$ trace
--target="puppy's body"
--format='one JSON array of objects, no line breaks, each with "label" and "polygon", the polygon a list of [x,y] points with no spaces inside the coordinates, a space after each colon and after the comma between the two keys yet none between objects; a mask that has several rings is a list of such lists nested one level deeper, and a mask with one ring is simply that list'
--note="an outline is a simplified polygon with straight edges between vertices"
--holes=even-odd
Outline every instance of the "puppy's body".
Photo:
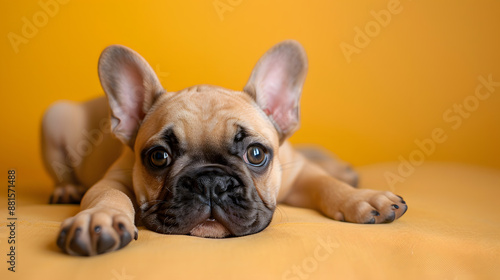
[{"label": "puppy's body", "polygon": [[84,191],[101,179],[106,171],[122,152],[123,146],[121,142],[112,136],[109,126],[109,109],[105,96],[82,103],[60,101],[52,105],[47,111],[42,122],[42,150],[45,167],[56,182],[56,189],[50,203],[79,203]]},{"label": "puppy's body", "polygon": [[[114,46],[102,53],[99,69],[101,81],[109,102],[101,98],[82,104],[60,103],[49,110],[43,121],[43,147],[45,164],[57,183],[52,202],[77,202],[88,188],[81,202],[82,212],[62,224],[58,245],[67,253],[79,255],[94,255],[116,250],[128,244],[137,234],[134,216],[148,228],[161,233],[188,234],[205,237],[240,236],[259,232],[268,225],[278,202],[315,209],[336,220],[363,223],[389,222],[403,215],[407,208],[403,200],[391,193],[356,189],[351,186],[357,184],[357,175],[345,164],[311,148],[298,152],[285,140],[298,128],[298,102],[307,67],[304,51],[297,43],[288,41],[274,47],[257,64],[244,91],[234,91],[207,85],[196,86],[177,92],[166,92],[145,60],[127,48]],[[85,142],[91,143],[89,150],[83,148]]]}]

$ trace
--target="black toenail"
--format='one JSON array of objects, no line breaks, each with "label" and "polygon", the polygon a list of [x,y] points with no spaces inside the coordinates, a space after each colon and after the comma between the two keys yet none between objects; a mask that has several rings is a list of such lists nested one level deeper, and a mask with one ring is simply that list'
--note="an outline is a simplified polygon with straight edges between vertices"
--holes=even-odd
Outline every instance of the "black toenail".
[{"label": "black toenail", "polygon": [[380,213],[378,211],[374,210],[372,210],[371,213],[373,216],[380,216]]},{"label": "black toenail", "polygon": [[372,219],[364,223],[367,224],[375,224],[375,218],[372,218]]},{"label": "black toenail", "polygon": [[96,233],[100,233],[101,231],[101,226],[98,225],[94,227],[94,232]]},{"label": "black toenail", "polygon": [[408,208],[408,207],[409,206],[405,205],[405,209],[404,209],[402,214],[400,215],[402,216],[407,212]]},{"label": "black toenail", "polygon": [[75,235],[71,241],[69,246],[72,251],[79,255],[84,256],[88,256],[89,254],[89,252],[85,242],[80,238],[79,237],[81,230],[82,229],[78,228],[75,231]]},{"label": "black toenail", "polygon": [[101,254],[107,251],[112,248],[115,244],[116,243],[114,239],[108,234],[105,232],[103,232],[100,236],[97,242],[97,253],[100,254]]},{"label": "black toenail", "polygon": [[66,241],[67,233],[69,229],[69,227],[65,227],[67,228],[62,229],[57,240],[57,246],[63,250],[64,251],[66,251],[64,246]]},{"label": "black toenail", "polygon": [[121,248],[128,244],[132,239],[132,238],[128,231],[124,231],[122,235],[121,234],[120,242],[121,240],[120,245],[119,249],[120,248]]},{"label": "black toenail", "polygon": [[138,233],[139,232],[135,231],[134,236],[134,240],[137,240],[138,238]]},{"label": "black toenail", "polygon": [[393,204],[392,207],[396,209],[399,209],[399,206],[395,204]]},{"label": "black toenail", "polygon": [[390,215],[385,219],[384,223],[389,223],[395,220],[395,212],[392,212],[391,215]]},{"label": "black toenail", "polygon": [[396,196],[400,198],[400,202],[404,204],[406,204],[406,203],[402,197],[398,195]]},{"label": "black toenail", "polygon": [[123,223],[119,223],[118,226],[119,229],[123,231],[125,230],[125,227]]}]

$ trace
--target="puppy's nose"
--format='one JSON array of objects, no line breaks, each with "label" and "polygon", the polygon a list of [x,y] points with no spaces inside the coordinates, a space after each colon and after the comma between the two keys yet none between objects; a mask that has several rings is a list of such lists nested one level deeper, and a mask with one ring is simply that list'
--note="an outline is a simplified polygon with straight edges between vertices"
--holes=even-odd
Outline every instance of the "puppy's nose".
[{"label": "puppy's nose", "polygon": [[181,186],[188,188],[197,193],[206,195],[208,198],[212,195],[219,195],[239,185],[238,180],[232,176],[229,175],[220,168],[212,167],[204,168],[200,170],[191,177],[185,177],[181,182]]}]

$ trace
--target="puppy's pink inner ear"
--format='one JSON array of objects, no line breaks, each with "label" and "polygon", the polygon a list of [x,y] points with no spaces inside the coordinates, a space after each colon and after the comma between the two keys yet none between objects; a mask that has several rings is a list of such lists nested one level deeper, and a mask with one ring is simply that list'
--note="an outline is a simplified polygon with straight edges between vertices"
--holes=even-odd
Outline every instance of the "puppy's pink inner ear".
[{"label": "puppy's pink inner ear", "polygon": [[139,124],[145,115],[143,106],[144,104],[144,79],[143,74],[139,72],[136,68],[128,65],[122,65],[121,74],[117,75],[116,85],[117,89],[116,92],[121,95],[122,98],[115,98],[115,104],[110,104],[113,110],[113,114],[119,121],[116,128],[116,133],[120,133],[128,138]]},{"label": "puppy's pink inner ear", "polygon": [[257,89],[258,93],[256,97],[258,103],[266,114],[271,118],[280,129],[280,133],[287,134],[298,125],[298,118],[297,114],[298,110],[298,97],[300,94],[300,89],[295,88],[290,79],[286,66],[286,62],[284,63],[278,59],[271,59],[265,62],[265,65],[262,65],[263,73],[260,73],[260,79],[257,80]]},{"label": "puppy's pink inner ear", "polygon": [[119,80],[120,86],[124,96],[126,97],[120,100],[124,103],[119,105],[128,111],[123,112],[126,116],[133,117],[138,120],[141,120],[144,116],[144,110],[142,107],[145,98],[144,91],[145,93],[144,82],[144,74],[140,72],[135,68],[128,65],[124,66],[124,74],[119,76]]}]

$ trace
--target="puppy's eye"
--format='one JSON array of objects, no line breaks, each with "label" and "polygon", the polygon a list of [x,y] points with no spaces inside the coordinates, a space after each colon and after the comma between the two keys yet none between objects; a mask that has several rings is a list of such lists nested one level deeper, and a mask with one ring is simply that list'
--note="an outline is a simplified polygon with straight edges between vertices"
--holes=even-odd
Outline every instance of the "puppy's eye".
[{"label": "puppy's eye", "polygon": [[244,158],[247,163],[251,165],[259,167],[259,166],[263,166],[265,164],[267,160],[267,154],[265,149],[259,145],[252,145],[248,147],[246,154]]},{"label": "puppy's eye", "polygon": [[153,166],[158,167],[163,167],[168,166],[171,162],[171,156],[166,151],[162,149],[158,149],[153,151],[150,156],[150,161]]}]

